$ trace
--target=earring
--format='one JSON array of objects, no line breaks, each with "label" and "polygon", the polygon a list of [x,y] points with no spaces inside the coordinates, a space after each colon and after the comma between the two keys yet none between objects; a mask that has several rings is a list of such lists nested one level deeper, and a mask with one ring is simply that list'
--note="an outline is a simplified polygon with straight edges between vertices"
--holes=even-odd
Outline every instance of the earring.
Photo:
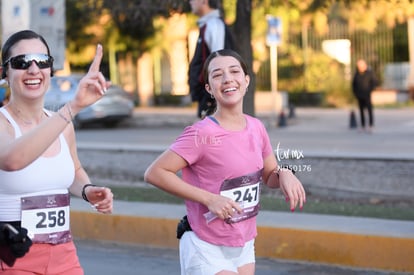
[{"label": "earring", "polygon": [[210,94],[211,98],[214,99],[214,95],[212,94]]}]

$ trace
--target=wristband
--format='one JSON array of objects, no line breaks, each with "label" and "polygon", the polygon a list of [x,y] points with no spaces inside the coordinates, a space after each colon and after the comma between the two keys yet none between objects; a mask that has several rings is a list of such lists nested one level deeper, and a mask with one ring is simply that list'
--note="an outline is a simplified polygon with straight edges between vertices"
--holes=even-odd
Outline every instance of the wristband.
[{"label": "wristband", "polygon": [[83,199],[87,202],[89,202],[89,201],[86,195],[85,190],[86,188],[92,186],[97,186],[93,184],[85,184],[82,189],[82,190],[81,194]]},{"label": "wristband", "polygon": [[74,119],[72,112],[72,110],[69,102],[67,105],[66,104],[71,120],[72,122]]},{"label": "wristband", "polygon": [[283,166],[282,164],[282,166],[278,166],[277,169],[274,170],[274,172],[277,176],[279,178],[280,171],[285,170],[289,170],[291,171],[293,175],[295,175],[295,171],[290,167],[287,165]]}]

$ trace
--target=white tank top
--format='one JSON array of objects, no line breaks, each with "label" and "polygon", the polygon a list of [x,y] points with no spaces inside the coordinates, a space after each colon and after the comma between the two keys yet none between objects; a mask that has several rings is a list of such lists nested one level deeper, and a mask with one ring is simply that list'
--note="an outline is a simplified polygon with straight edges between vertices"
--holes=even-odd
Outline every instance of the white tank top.
[{"label": "white tank top", "polygon": [[[21,221],[21,197],[54,194],[64,194],[68,193],[68,189],[74,180],[75,173],[74,164],[67,144],[63,134],[59,134],[60,148],[60,152],[56,155],[52,157],[39,157],[28,166],[18,171],[5,171],[0,169],[0,221]],[[22,135],[20,128],[4,107],[0,111],[8,120],[14,128],[16,140]],[[46,114],[50,116],[49,112],[45,110]]]}]

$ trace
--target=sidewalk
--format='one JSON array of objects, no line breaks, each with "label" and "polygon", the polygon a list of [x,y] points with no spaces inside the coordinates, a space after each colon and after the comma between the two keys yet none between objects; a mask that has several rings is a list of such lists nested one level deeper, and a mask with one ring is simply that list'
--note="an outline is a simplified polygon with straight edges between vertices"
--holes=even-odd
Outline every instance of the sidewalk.
[{"label": "sidewalk", "polygon": [[296,119],[292,119],[291,123],[286,128],[280,129],[280,128],[269,130],[272,139],[279,138],[281,143],[287,145],[294,147],[301,148],[309,154],[314,156],[331,157],[335,156],[340,157],[382,159],[414,159],[414,147],[412,142],[414,135],[414,109],[390,110],[379,109],[375,111],[375,125],[374,132],[371,134],[360,132],[356,129],[350,129],[350,110],[298,109]]},{"label": "sidewalk", "polygon": [[[350,111],[345,109],[297,108],[294,118],[287,118],[287,127],[278,127],[278,115],[270,113],[258,113],[257,116],[267,128],[273,147],[276,148],[278,144],[284,148],[301,150],[307,157],[336,157],[341,158],[414,160],[414,147],[412,142],[414,134],[414,108],[396,109],[375,109],[375,125],[374,132],[370,134],[349,127]],[[145,108],[136,108],[133,117],[119,126],[145,131],[151,130],[162,131],[166,135],[148,136],[138,136],[136,142],[128,142],[121,144],[106,140],[104,136],[90,144],[78,143],[81,147],[93,146],[97,148],[102,147],[110,147],[129,148],[133,150],[144,150],[161,151],[166,149],[182,131],[187,126],[199,120],[195,116],[195,110],[191,108],[162,108],[149,107]]]},{"label": "sidewalk", "polygon": [[[259,233],[256,243],[256,256],[349,266],[360,268],[388,270],[403,272],[414,272],[414,263],[411,258],[414,253],[414,221],[396,221],[365,218],[343,217],[298,213],[261,212],[258,217],[258,227]],[[375,109],[376,125],[373,134],[362,133],[349,128],[349,110],[302,108],[297,108],[295,117],[288,119],[286,127],[277,127],[278,115],[265,113],[256,115],[266,124],[274,149],[279,148],[300,151],[303,158],[332,158],[384,160],[391,165],[383,170],[385,177],[393,177],[393,161],[414,161],[414,108],[393,110]],[[115,201],[115,213],[109,216],[97,214],[84,202],[78,199],[72,199],[72,229],[75,237],[134,243],[153,246],[178,248],[178,243],[175,234],[176,224],[185,212],[183,206]],[[140,130],[140,135],[134,136],[133,142],[125,143],[119,142],[115,143],[105,140],[105,135],[93,143],[78,142],[81,149],[92,145],[97,149],[145,150],[160,151],[165,149],[185,127],[196,121],[195,110],[188,108],[137,108],[133,119],[126,124]],[[412,186],[407,186],[405,190],[412,190]]]},{"label": "sidewalk", "polygon": [[[373,134],[362,133],[355,129],[350,129],[350,109],[295,108],[295,118],[287,118],[287,127],[278,127],[279,115],[274,113],[257,113],[257,117],[262,120],[267,128],[274,147],[280,143],[283,147],[301,149],[308,156],[365,158],[384,159],[405,159],[414,160],[414,148],[413,144],[414,130],[414,108],[394,109],[374,109],[375,125]],[[152,108],[136,108],[134,119],[129,122],[139,128],[157,127],[176,128],[181,129],[197,121],[194,108]],[[356,112],[357,118],[359,124],[359,116]],[[164,146],[169,145],[169,139]]]}]

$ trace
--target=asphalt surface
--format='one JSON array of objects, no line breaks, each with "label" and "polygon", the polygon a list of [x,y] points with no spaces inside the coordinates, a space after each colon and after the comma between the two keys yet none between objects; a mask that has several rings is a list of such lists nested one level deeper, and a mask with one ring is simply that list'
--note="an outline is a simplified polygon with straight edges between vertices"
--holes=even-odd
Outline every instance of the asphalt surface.
[{"label": "asphalt surface", "polygon": [[[78,240],[76,243],[81,264],[83,267],[86,275],[112,275],[116,274],[131,275],[143,274],[148,275],[179,275],[180,271],[178,251],[174,249],[159,248],[98,241],[92,241]],[[307,262],[284,261],[272,259],[260,258],[256,258],[256,275],[357,275],[400,275],[409,273],[404,273],[386,272],[377,270],[357,269],[353,268],[329,265],[314,264]]]}]

